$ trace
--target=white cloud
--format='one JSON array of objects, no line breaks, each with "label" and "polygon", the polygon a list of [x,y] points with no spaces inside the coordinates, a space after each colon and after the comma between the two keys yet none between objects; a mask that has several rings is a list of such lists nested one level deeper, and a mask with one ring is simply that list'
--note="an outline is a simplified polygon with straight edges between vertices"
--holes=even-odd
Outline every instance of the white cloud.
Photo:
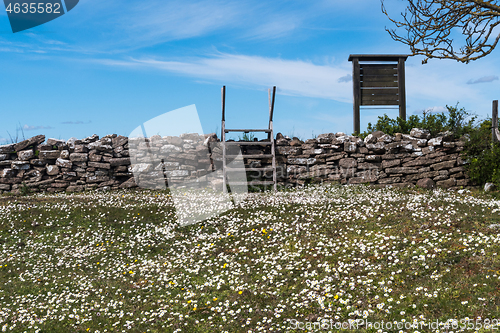
[{"label": "white cloud", "polygon": [[352,86],[346,82],[339,82],[340,78],[345,77],[350,73],[349,64],[344,66],[320,65],[301,60],[288,60],[277,58],[269,58],[257,56],[239,55],[221,53],[215,56],[203,58],[193,58],[182,61],[159,60],[153,59],[108,60],[94,60],[100,63],[112,66],[139,67],[152,68],[189,76],[199,79],[210,80],[228,84],[240,84],[253,86],[257,88],[269,87],[275,85],[279,88],[279,92],[288,95],[316,97],[331,99],[343,102],[350,102],[352,98]]},{"label": "white cloud", "polygon": [[25,124],[22,128],[24,130],[29,131],[45,129],[52,129],[52,127],[48,126],[33,126]]},{"label": "white cloud", "polygon": [[491,82],[497,80],[499,80],[499,77],[495,75],[490,75],[488,76],[484,76],[478,79],[474,80],[470,79],[472,80],[467,81],[467,84],[473,84]]}]

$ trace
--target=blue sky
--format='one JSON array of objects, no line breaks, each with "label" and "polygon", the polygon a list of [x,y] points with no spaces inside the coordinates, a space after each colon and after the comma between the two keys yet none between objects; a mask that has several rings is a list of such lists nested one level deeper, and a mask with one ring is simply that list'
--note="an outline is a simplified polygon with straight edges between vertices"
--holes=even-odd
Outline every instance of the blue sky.
[{"label": "blue sky", "polygon": [[[10,142],[9,133],[15,137],[16,128],[22,127],[26,138],[39,134],[63,139],[112,134],[127,135],[141,124],[168,111],[195,104],[205,133],[220,131],[221,113],[220,86],[227,86],[227,128],[258,128],[268,126],[267,88],[277,85],[274,131],[307,139],[317,134],[337,131],[352,132],[352,83],[349,79],[352,69],[348,54],[405,54],[409,52],[406,46],[392,40],[384,28],[392,24],[381,11],[379,0],[258,1],[249,0],[231,1],[114,1],[82,0],[72,11],[55,20],[13,35],[3,5],[0,19],[0,144]],[[491,114],[492,99],[500,99],[499,50],[495,50],[489,56],[467,65],[448,60],[432,60],[421,66],[422,57],[409,57],[406,64],[407,115],[418,114],[425,109],[444,110],[444,105],[460,105],[484,118]],[[398,110],[375,110],[363,109],[361,113],[361,129],[365,129],[368,122],[375,122],[378,115],[398,116]],[[395,16],[403,9],[404,1],[386,0],[387,9]]]}]

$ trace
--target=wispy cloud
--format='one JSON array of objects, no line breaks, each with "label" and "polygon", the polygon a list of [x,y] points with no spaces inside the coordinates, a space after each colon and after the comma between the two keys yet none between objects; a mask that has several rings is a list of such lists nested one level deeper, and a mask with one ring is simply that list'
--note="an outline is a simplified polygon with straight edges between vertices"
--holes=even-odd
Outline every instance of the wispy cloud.
[{"label": "wispy cloud", "polygon": [[33,126],[25,124],[22,128],[22,129],[26,131],[30,131],[46,129],[51,129],[54,127],[46,126]]},{"label": "wispy cloud", "polygon": [[193,77],[195,78],[227,83],[248,85],[260,88],[275,85],[279,87],[281,93],[291,95],[326,98],[344,102],[351,102],[352,87],[338,80],[345,76],[350,72],[349,65],[340,66],[317,64],[308,61],[298,60],[290,60],[275,58],[221,53],[217,55],[203,58],[201,57],[180,61],[148,59],[110,60],[93,60],[99,63],[111,66],[117,66],[143,68],[151,68]]},{"label": "wispy cloud", "polygon": [[63,124],[75,125],[80,124],[89,124],[92,122],[90,121],[86,122],[78,120],[76,121],[67,121],[60,123]]},{"label": "wispy cloud", "polygon": [[352,76],[351,74],[347,74],[347,75],[340,77],[338,80],[339,83],[346,82],[351,82],[352,80]]},{"label": "wispy cloud", "polygon": [[499,77],[495,75],[490,75],[488,76],[484,76],[475,80],[470,79],[472,80],[467,81],[467,84],[473,84],[491,82],[497,80],[499,80]]}]

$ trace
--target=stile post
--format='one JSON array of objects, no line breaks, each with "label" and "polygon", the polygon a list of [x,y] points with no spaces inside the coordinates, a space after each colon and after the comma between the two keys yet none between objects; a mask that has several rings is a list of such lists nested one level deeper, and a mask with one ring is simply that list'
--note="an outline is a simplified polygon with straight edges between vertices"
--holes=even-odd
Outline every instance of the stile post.
[{"label": "stile post", "polygon": [[498,100],[493,100],[492,107],[492,138],[493,142],[498,142],[498,138],[499,139],[497,136],[498,130]]},{"label": "stile post", "polygon": [[226,143],[225,136],[225,86],[223,86],[221,90],[222,106],[222,119],[221,130],[222,148],[222,152],[223,158],[222,156],[223,170],[223,193],[227,193],[226,176],[226,150],[225,141]]},{"label": "stile post", "polygon": [[404,120],[406,120],[406,105],[405,82],[405,58],[399,57],[398,62],[398,67],[397,65],[398,71],[398,86],[399,108],[399,117],[403,119]]},{"label": "stile post", "polygon": [[360,67],[358,58],[353,58],[353,73],[352,77],[353,83],[353,129],[355,133],[360,133],[360,106],[361,102],[360,89]]},{"label": "stile post", "polygon": [[271,91],[269,88],[269,113],[270,111],[269,118],[269,128],[270,132],[268,134],[269,139],[270,137],[271,145],[272,162],[273,176],[273,188],[276,193],[277,189],[277,177],[276,172],[275,149],[275,141],[273,127],[273,116],[275,99],[276,87],[275,85],[273,88],[272,94],[272,98],[271,95]]}]

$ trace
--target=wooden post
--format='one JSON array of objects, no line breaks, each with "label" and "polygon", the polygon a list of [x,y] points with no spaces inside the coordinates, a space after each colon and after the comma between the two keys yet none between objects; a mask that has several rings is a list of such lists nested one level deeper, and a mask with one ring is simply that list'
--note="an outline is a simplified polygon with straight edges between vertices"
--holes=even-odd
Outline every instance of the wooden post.
[{"label": "wooden post", "polygon": [[353,72],[352,76],[353,84],[353,132],[360,134],[360,106],[361,102],[360,89],[360,67],[358,58],[353,58]]},{"label": "wooden post", "polygon": [[222,102],[222,112],[221,135],[222,150],[223,174],[223,193],[225,194],[227,193],[226,176],[226,160],[225,129],[225,87],[224,85],[221,92]]},{"label": "wooden post", "polygon": [[401,57],[398,60],[398,83],[399,105],[399,117],[403,119],[404,120],[406,120],[406,106],[405,85],[405,65],[404,63],[405,59]]},{"label": "wooden post", "polygon": [[498,100],[493,100],[492,107],[492,138],[493,142],[498,142],[497,134],[498,130]]},{"label": "wooden post", "polygon": [[272,162],[273,174],[273,188],[276,193],[277,189],[277,179],[276,172],[275,149],[275,141],[273,129],[273,116],[275,99],[276,87],[275,85],[273,88],[272,94],[272,98],[271,95],[271,91],[269,88],[269,128],[270,132],[268,134],[269,139],[270,137],[271,145]]}]

